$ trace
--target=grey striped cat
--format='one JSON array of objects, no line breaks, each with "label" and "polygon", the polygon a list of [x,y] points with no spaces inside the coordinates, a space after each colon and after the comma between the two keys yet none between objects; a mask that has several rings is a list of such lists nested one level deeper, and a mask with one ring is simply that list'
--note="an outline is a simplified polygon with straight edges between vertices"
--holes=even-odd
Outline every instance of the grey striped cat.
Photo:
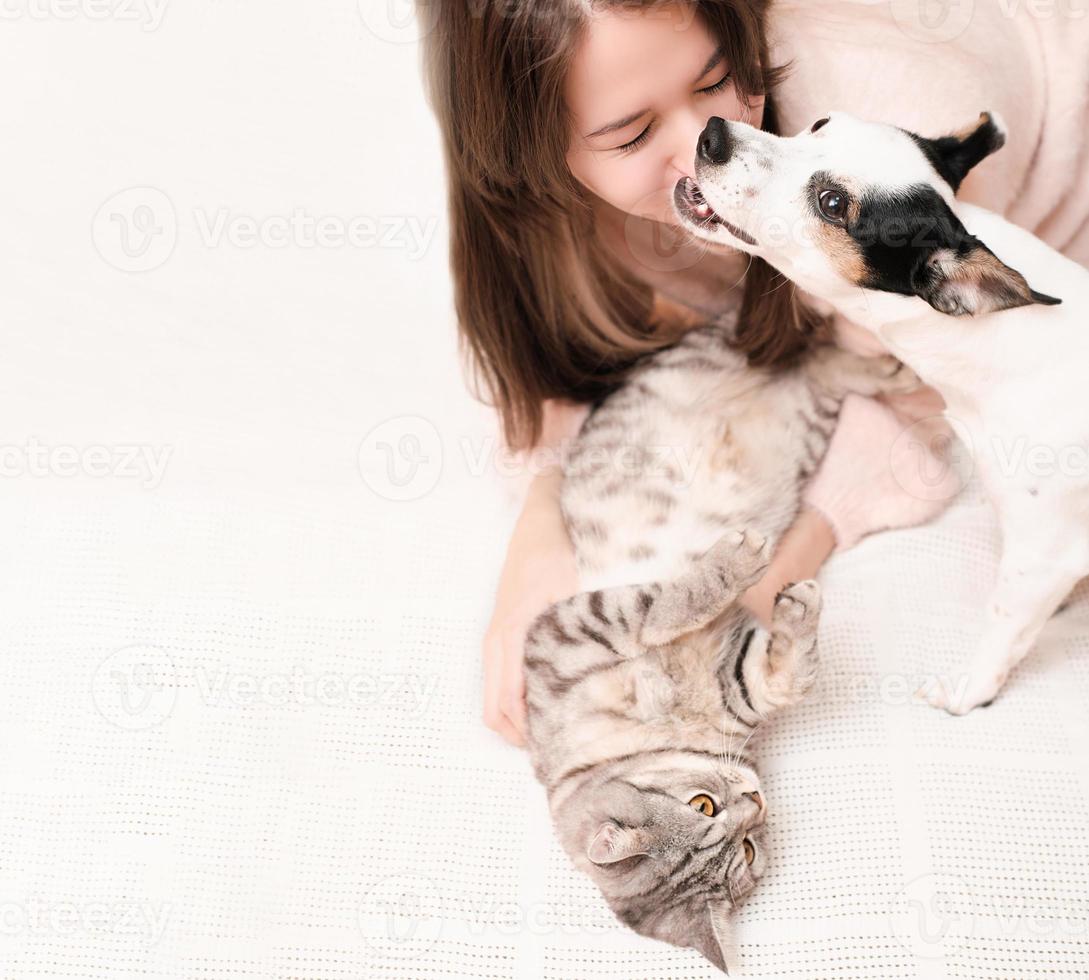
[{"label": "grey striped cat", "polygon": [[766,865],[764,826],[766,805],[747,742],[762,721],[802,698],[815,680],[820,592],[815,580],[793,583],[777,595],[770,630],[737,601],[764,571],[775,543],[797,514],[802,486],[823,455],[847,391],[869,394],[910,390],[920,382],[893,357],[863,358],[834,347],[819,348],[794,369],[774,373],[752,368],[729,344],[730,321],[690,330],[679,343],[637,364],[624,386],[593,407],[564,462],[561,508],[575,547],[583,592],[547,608],[528,628],[525,647],[528,745],[536,777],[545,785],[558,838],[576,866],[589,873],[618,919],[644,935],[696,949],[726,973],[736,961],[731,912],[756,884]]}]

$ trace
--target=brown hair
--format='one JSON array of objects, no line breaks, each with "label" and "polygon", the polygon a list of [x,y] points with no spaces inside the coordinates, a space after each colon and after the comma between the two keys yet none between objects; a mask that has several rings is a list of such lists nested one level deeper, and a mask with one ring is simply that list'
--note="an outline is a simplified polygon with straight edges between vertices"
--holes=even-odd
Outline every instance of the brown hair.
[{"label": "brown hair", "polygon": [[[417,13],[423,33],[422,68],[427,97],[441,133],[448,186],[451,267],[461,356],[469,355],[469,373],[477,398],[481,379],[500,415],[505,442],[516,450],[536,444],[542,432],[542,400],[551,397],[591,402],[616,388],[639,358],[674,342],[693,321],[627,270],[597,237],[590,195],[566,167],[570,119],[564,96],[565,75],[586,22],[584,0],[418,0]],[[796,298],[793,289],[776,288],[777,270],[754,256],[746,273],[736,343],[754,365],[781,366],[791,362],[820,331],[824,321]],[[772,92],[790,66],[769,66],[765,27],[768,0],[692,0],[711,36],[720,41],[741,97],[765,95],[763,129],[777,131]],[[605,0],[603,6],[655,7],[661,0]]]}]

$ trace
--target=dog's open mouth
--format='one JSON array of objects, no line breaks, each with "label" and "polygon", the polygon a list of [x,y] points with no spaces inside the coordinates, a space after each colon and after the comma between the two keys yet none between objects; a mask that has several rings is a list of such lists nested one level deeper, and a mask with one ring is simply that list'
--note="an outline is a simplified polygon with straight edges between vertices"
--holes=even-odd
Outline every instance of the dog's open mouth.
[{"label": "dog's open mouth", "polygon": [[722,226],[739,240],[755,246],[757,242],[751,236],[716,213],[706,201],[698,185],[692,178],[685,176],[678,181],[674,190],[674,204],[684,217],[700,228],[709,229],[718,226]]}]

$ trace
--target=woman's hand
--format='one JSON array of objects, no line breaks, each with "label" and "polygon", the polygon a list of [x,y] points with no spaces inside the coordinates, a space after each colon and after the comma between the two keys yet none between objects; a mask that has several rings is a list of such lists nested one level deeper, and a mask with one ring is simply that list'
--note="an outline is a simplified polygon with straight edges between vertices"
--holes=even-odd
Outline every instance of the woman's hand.
[{"label": "woman's hand", "polygon": [[933,412],[945,406],[933,389],[925,388],[897,397],[897,407],[907,415],[906,421],[882,401],[851,393],[845,399],[835,432],[826,454],[803,495],[804,504],[822,514],[833,531],[837,550],[845,550],[873,531],[916,525],[931,520],[944,510],[961,489],[964,481],[953,451],[957,443],[948,422]]},{"label": "woman's hand", "polygon": [[590,407],[566,401],[549,400],[544,403],[543,435],[537,447],[557,452],[556,459],[533,480],[511,538],[498,585],[494,610],[483,641],[484,673],[483,722],[514,745],[525,745],[525,689],[523,667],[525,634],[532,620],[549,605],[573,595],[579,588],[575,554],[558,505],[562,476],[558,452],[577,433]]}]

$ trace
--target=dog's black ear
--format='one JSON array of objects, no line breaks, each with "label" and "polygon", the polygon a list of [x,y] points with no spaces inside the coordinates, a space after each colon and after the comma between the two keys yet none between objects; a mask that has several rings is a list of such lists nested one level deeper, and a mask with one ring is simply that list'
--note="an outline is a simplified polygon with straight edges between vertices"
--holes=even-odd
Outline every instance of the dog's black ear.
[{"label": "dog's black ear", "polygon": [[991,112],[983,111],[975,122],[956,133],[932,139],[913,133],[908,134],[920,147],[934,168],[956,193],[965,176],[979,162],[1002,147],[1006,139],[1006,129],[1000,117]]},{"label": "dog's black ear", "polygon": [[912,272],[911,281],[914,292],[937,310],[950,315],[978,315],[1036,303],[1052,306],[1061,303],[1061,299],[1038,292],[1031,288],[1021,273],[1005,264],[978,239],[969,237],[953,248],[939,247],[927,253]]}]

